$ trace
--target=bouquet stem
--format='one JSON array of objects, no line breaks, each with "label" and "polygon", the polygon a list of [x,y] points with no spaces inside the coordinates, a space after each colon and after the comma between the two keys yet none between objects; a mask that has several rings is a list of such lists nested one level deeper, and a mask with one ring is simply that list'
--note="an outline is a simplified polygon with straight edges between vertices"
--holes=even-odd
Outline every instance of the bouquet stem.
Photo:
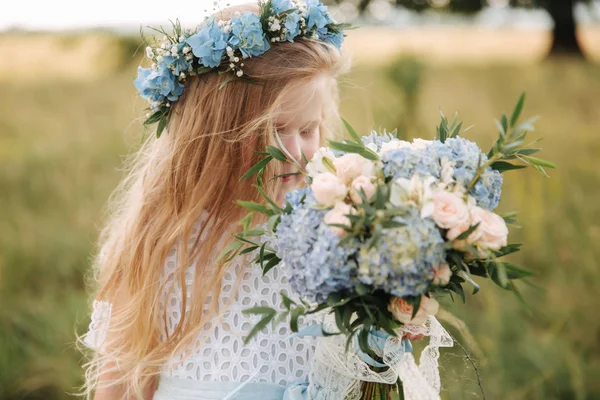
[{"label": "bouquet stem", "polygon": [[361,400],[392,400],[391,392],[398,390],[397,384],[392,384],[394,385],[380,383],[370,382],[361,382],[361,394],[362,392]]}]

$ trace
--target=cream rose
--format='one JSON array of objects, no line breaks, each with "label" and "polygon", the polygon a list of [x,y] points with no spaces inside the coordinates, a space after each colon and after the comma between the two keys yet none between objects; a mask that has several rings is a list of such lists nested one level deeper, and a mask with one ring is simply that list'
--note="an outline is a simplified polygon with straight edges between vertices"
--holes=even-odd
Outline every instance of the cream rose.
[{"label": "cream rose", "polygon": [[400,140],[392,140],[392,141],[385,143],[383,143],[381,147],[380,154],[382,155],[390,151],[398,149],[407,147],[409,148],[411,147],[411,143],[406,141]]},{"label": "cream rose", "polygon": [[412,143],[412,147],[414,150],[418,150],[425,149],[428,145],[432,143],[432,141],[430,140],[425,140],[417,138],[415,139],[414,139]]},{"label": "cream rose", "polygon": [[457,194],[445,191],[438,191],[433,193],[432,197],[434,205],[434,209],[432,217],[438,226],[444,229],[451,229],[457,227],[463,227],[469,223],[470,216],[468,207],[462,198]]},{"label": "cream rose", "polygon": [[366,197],[369,202],[375,194],[376,190],[376,186],[371,182],[372,178],[362,175],[354,179],[352,182],[350,190],[350,197],[354,203],[362,203],[362,199],[360,195],[361,189],[365,192]]},{"label": "cream rose", "polygon": [[442,264],[435,272],[434,278],[433,280],[433,284],[439,286],[445,286],[449,283],[452,276],[452,272],[448,264]]},{"label": "cream rose", "polygon": [[498,250],[507,245],[508,229],[504,219],[498,215],[492,212],[479,207],[473,207],[471,211],[471,224],[475,225],[479,223],[477,230],[476,229],[477,237],[473,241],[474,244],[483,249],[492,250]]},{"label": "cream rose", "polygon": [[[351,222],[347,215],[355,214],[355,209],[346,203],[341,202],[336,204],[334,208],[327,212],[324,217],[324,222],[328,224],[338,224],[345,225],[351,227]],[[342,237],[346,236],[347,232],[343,228],[339,227],[332,226],[330,227],[338,236]]]},{"label": "cream rose", "polygon": [[329,172],[324,172],[326,173],[319,174],[314,177],[311,187],[317,201],[321,204],[329,207],[334,205],[338,202],[344,200],[348,192],[348,189],[344,183],[333,174]]},{"label": "cream rose", "polygon": [[371,177],[375,176],[375,166],[373,162],[357,154],[350,153],[342,156],[334,160],[334,165],[336,169],[336,174],[341,181],[347,184],[349,184],[356,178],[361,175]]},{"label": "cream rose", "polygon": [[427,320],[428,316],[437,314],[439,307],[439,303],[434,299],[422,295],[419,309],[414,318],[412,318],[413,306],[407,303],[404,299],[396,297],[392,297],[388,309],[397,320],[405,324],[418,325],[424,324]]}]

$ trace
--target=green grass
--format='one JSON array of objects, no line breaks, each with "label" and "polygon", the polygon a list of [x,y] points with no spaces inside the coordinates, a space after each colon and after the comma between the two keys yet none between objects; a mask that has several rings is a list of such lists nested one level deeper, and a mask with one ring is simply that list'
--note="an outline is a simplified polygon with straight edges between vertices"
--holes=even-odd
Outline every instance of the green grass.
[{"label": "green grass", "polygon": [[[501,211],[520,210],[521,229],[512,229],[512,240],[526,242],[525,249],[512,260],[538,272],[534,281],[540,288],[520,285],[530,309],[521,304],[510,294],[484,282],[481,293],[468,299],[467,304],[445,302],[446,307],[466,323],[476,343],[473,347],[456,329],[448,328],[476,357],[487,399],[600,399],[600,322],[596,300],[600,285],[600,245],[600,169],[596,168],[600,150],[600,67],[562,60],[527,66],[452,67],[426,66],[415,112],[408,113],[403,98],[381,70],[358,67],[343,81],[342,113],[358,129],[406,127],[405,136],[433,137],[441,108],[447,116],[458,110],[466,125],[476,125],[466,134],[487,149],[495,136],[493,118],[512,107],[522,89],[528,93],[525,116],[541,115],[535,135],[544,136],[542,157],[559,165],[548,180],[531,171],[507,173]],[[73,346],[74,333],[86,330],[88,309],[83,277],[88,269],[102,208],[120,176],[119,168],[122,157],[140,142],[142,102],[136,97],[132,83],[136,71],[130,66],[108,77],[88,82],[58,82],[16,84],[0,83],[0,318],[0,399],[62,399],[81,382],[80,356]],[[458,348],[442,354],[443,381],[446,399],[480,398],[473,369]]]}]

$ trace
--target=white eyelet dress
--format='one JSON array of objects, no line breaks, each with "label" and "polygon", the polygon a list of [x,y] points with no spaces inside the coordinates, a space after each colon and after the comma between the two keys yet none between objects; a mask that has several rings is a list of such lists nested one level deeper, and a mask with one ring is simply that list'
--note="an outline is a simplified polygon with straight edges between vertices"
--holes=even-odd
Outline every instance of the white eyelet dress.
[{"label": "white eyelet dress", "polygon": [[[260,317],[243,315],[242,310],[256,306],[267,306],[282,310],[280,290],[290,296],[291,290],[283,268],[277,267],[272,269],[263,277],[259,266],[234,264],[224,276],[219,304],[223,306],[234,296],[233,302],[218,324],[212,329],[203,331],[198,339],[199,350],[190,349],[177,359],[173,359],[163,367],[154,400],[255,399],[265,400],[304,399],[309,371],[309,362],[312,358],[316,341],[314,337],[289,337],[292,333],[287,323],[281,323],[275,330],[270,324],[245,346],[243,340]],[[167,280],[161,307],[167,307],[167,333],[173,332],[179,322],[182,311],[182,292],[176,277],[177,251],[176,247],[169,252],[165,265],[163,278]],[[111,305],[103,301],[96,301],[93,306],[92,321],[84,342],[90,347],[97,349],[105,336],[103,332],[110,322]],[[188,297],[194,274],[194,266],[189,266],[185,273]],[[237,293],[232,293],[238,274],[243,274]],[[197,222],[194,234],[200,228]]]}]

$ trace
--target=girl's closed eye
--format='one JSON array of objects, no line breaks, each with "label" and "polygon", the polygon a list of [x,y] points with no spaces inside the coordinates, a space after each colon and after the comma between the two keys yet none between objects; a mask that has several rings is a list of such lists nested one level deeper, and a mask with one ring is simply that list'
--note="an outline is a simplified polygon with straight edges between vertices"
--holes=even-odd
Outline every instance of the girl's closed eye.
[{"label": "girl's closed eye", "polygon": [[310,138],[317,134],[318,126],[314,126],[316,127],[306,128],[300,131],[300,136],[304,137],[305,138]]}]

